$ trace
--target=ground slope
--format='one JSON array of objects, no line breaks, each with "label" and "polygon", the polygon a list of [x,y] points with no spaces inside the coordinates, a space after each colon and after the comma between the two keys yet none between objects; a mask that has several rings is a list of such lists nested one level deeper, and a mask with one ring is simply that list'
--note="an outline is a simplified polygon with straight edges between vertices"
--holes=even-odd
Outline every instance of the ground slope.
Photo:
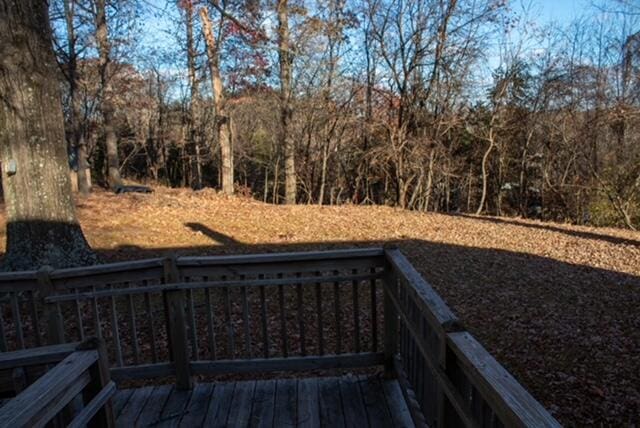
[{"label": "ground slope", "polygon": [[611,229],[597,229],[531,221],[416,213],[385,207],[360,207],[274,206],[246,199],[225,197],[208,190],[198,192],[158,189],[154,195],[114,195],[101,192],[79,203],[79,216],[89,242],[107,260],[144,258],[173,251],[183,254],[210,254],[376,245],[393,242],[399,246],[450,305],[470,331],[562,422],[572,425],[639,425],[640,419],[640,233]]}]

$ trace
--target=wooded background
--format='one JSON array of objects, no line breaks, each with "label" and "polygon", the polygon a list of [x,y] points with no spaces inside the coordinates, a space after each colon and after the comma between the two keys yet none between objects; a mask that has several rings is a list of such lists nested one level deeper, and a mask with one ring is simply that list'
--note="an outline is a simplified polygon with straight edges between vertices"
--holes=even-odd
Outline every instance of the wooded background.
[{"label": "wooded background", "polygon": [[633,1],[596,1],[571,23],[541,25],[536,4],[503,0],[395,0],[231,1],[51,0],[50,11],[61,81],[70,158],[81,193],[89,193],[91,185],[118,187],[124,179],[176,187],[219,187],[226,193],[241,193],[270,203],[352,204],[387,204],[420,211],[484,213],[633,228],[640,224],[640,145],[638,141],[640,77],[640,9]]}]

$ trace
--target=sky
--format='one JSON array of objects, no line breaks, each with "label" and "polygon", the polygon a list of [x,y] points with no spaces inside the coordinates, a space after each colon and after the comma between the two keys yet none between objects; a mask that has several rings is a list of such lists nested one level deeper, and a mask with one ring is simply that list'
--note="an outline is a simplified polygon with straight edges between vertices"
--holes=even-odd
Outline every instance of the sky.
[{"label": "sky", "polygon": [[[540,20],[547,23],[555,20],[561,23],[570,21],[574,17],[580,15],[583,10],[587,8],[592,4],[592,0],[537,0],[541,13],[539,16]],[[523,3],[528,3],[528,0],[519,0]]]},{"label": "sky", "polygon": [[[600,3],[614,0],[509,0],[509,6],[518,16],[527,10],[525,21],[534,22],[536,27],[544,27],[548,24],[555,23],[562,27],[592,8],[594,3]],[[142,44],[148,47],[155,47],[162,50],[167,49],[172,52],[177,46],[176,36],[168,33],[180,19],[174,7],[169,6],[174,0],[143,0],[149,7],[150,14],[144,25],[144,30],[140,37]],[[500,55],[496,49],[495,53],[488,53],[487,57],[488,61],[480,73],[482,82],[491,84],[491,71],[495,69],[500,62]],[[175,63],[167,66],[173,69],[178,76],[184,74],[183,68],[185,64]],[[519,30],[512,34],[512,42],[516,43],[519,38]]]}]

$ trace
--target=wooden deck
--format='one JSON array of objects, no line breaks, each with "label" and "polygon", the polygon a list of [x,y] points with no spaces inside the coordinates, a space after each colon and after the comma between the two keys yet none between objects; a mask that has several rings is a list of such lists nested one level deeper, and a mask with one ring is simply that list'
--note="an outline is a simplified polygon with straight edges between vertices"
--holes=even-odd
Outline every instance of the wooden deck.
[{"label": "wooden deck", "polygon": [[[61,427],[75,420],[80,427],[86,420],[112,427],[117,416],[121,426],[330,426],[425,426],[557,427],[561,426],[463,326],[452,311],[397,248],[363,248],[317,252],[200,257],[169,257],[78,268],[0,273],[0,396],[15,397],[0,412],[0,426],[29,427],[55,419]],[[265,373],[288,373],[322,370],[352,370],[360,368],[383,370],[386,381],[356,377],[263,381],[193,385],[195,380],[212,376],[242,374],[264,379]],[[67,357],[84,355],[86,339],[99,354],[99,363],[79,374],[57,366]],[[132,380],[145,380],[150,386],[156,379],[172,380],[174,385],[119,391],[115,415],[110,399],[120,386]],[[42,379],[55,382],[64,397],[50,393],[46,400],[33,400],[44,388]]]},{"label": "wooden deck", "polygon": [[345,376],[316,378],[266,380],[197,384],[192,390],[182,391],[176,389],[174,385],[151,386],[135,389],[126,389],[118,391],[114,399],[114,411],[117,417],[116,425],[120,427],[165,427],[169,426],[192,427],[204,426],[211,427],[384,427],[414,427],[413,423],[398,382],[373,376]]}]

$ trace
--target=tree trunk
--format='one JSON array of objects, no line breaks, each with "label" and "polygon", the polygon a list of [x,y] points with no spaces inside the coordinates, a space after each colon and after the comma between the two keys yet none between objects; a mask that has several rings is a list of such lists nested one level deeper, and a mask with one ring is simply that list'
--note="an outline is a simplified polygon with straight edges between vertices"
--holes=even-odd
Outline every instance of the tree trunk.
[{"label": "tree trunk", "polygon": [[279,189],[278,190],[279,180],[279,167],[280,157],[278,156],[276,160],[274,172],[273,194],[272,199],[272,203],[276,205],[279,201],[279,193],[278,195]]},{"label": "tree trunk", "polygon": [[82,130],[78,142],[77,150],[78,170],[78,190],[82,196],[88,196],[91,191],[91,173],[88,161],[87,146]]},{"label": "tree trunk", "polygon": [[106,15],[106,0],[95,0],[95,6],[96,12],[95,19],[96,33],[95,35],[99,53],[99,67],[101,83],[101,98],[100,107],[103,119],[103,129],[105,138],[108,172],[108,183],[110,188],[114,189],[122,185],[122,181],[119,168],[118,139],[115,131],[114,118],[115,111],[112,100],[112,90],[110,80],[109,69],[111,49],[109,39]]},{"label": "tree trunk", "polygon": [[221,181],[223,194],[232,195],[234,192],[234,172],[233,149],[231,126],[231,119],[226,112],[226,108],[223,87],[219,65],[219,44],[216,43],[207,9],[204,7],[200,9],[200,14],[203,25],[203,31],[207,48],[207,54],[209,61],[210,76],[213,93],[212,101],[215,114],[215,127],[218,141],[220,146],[221,166]]},{"label": "tree trunk", "polygon": [[495,146],[494,141],[492,135],[492,130],[490,130],[489,145],[483,156],[482,161],[482,190],[480,202],[476,211],[476,215],[482,214],[484,207],[487,194],[488,182],[488,170],[487,165],[489,157]]},{"label": "tree trunk", "polygon": [[328,165],[329,149],[329,143],[327,140],[323,148],[323,153],[321,171],[320,187],[319,191],[318,200],[318,205],[323,205],[324,201],[324,197],[326,184],[327,170]]},{"label": "tree trunk", "polygon": [[194,43],[193,28],[193,5],[191,1],[185,1],[184,4],[186,19],[186,33],[188,74],[189,78],[191,99],[189,109],[189,146],[188,151],[190,164],[189,173],[189,183],[192,189],[202,189],[202,178],[200,160],[199,128],[201,108],[200,102],[199,83],[196,74],[196,51]]},{"label": "tree trunk", "polygon": [[428,211],[432,193],[433,191],[433,184],[434,156],[435,149],[432,148],[430,152],[428,171],[427,178],[425,207],[425,211]]},{"label": "tree trunk", "polygon": [[76,218],[68,170],[68,160],[65,141],[64,126],[56,64],[52,48],[51,33],[46,2],[38,0],[0,0],[0,132],[0,145],[2,165],[2,179],[7,219],[7,249],[4,261],[4,269],[15,270],[35,269],[45,265],[64,267],[91,264],[97,260],[87,243]]},{"label": "tree trunk", "polygon": [[76,152],[77,160],[77,172],[78,190],[82,196],[87,196],[90,192],[90,184],[86,146],[86,142],[84,136],[84,131],[80,117],[81,113],[79,96],[77,88],[78,84],[77,59],[76,38],[74,21],[75,15],[75,0],[64,0],[63,4],[65,16],[65,21],[67,32],[67,54],[68,58],[66,75],[69,86],[69,98],[71,106],[70,113],[70,120],[72,139],[71,145]]},{"label": "tree trunk", "polygon": [[280,108],[281,124],[280,143],[283,148],[285,165],[285,202],[288,204],[296,204],[296,194],[295,145],[291,134],[290,125],[292,117],[291,94],[291,78],[292,56],[290,48],[288,20],[288,0],[278,0],[277,4],[278,24],[279,65],[280,67]]}]

